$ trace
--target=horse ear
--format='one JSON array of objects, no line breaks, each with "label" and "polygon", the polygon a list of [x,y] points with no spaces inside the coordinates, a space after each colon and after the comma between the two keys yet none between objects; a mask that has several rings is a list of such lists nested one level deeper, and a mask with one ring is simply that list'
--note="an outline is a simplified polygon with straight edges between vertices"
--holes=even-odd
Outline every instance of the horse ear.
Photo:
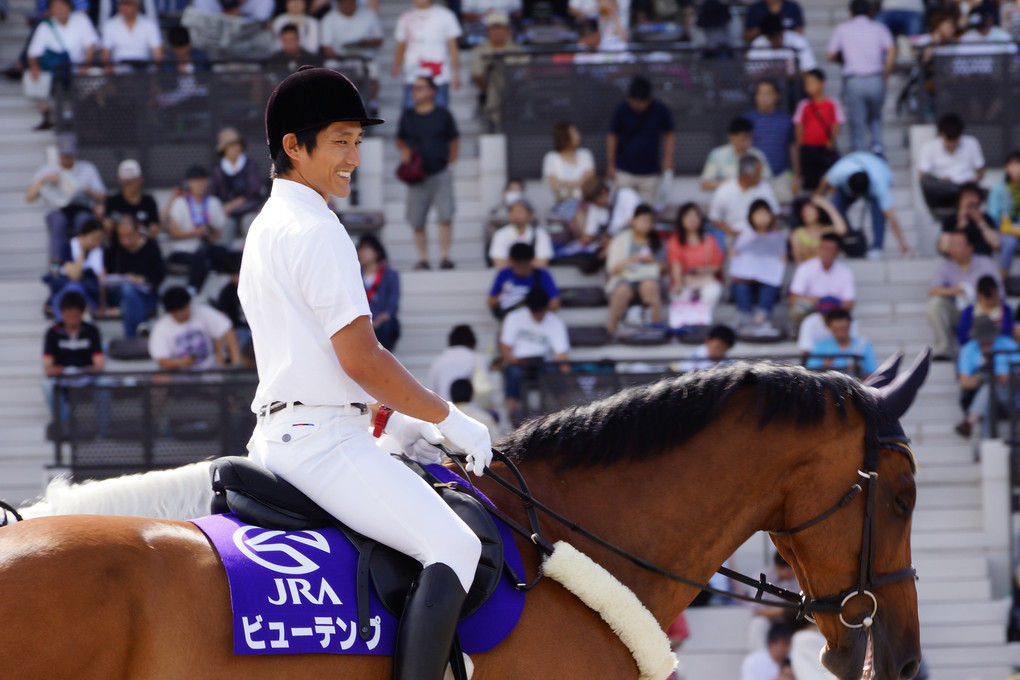
[{"label": "horse ear", "polygon": [[915,359],[909,371],[899,376],[890,384],[880,389],[880,400],[882,408],[898,419],[909,409],[919,389],[926,379],[930,367],[932,351],[929,346]]},{"label": "horse ear", "polygon": [[863,384],[877,389],[887,386],[897,376],[900,364],[903,357],[903,352],[897,352],[882,363],[877,370],[863,380]]}]

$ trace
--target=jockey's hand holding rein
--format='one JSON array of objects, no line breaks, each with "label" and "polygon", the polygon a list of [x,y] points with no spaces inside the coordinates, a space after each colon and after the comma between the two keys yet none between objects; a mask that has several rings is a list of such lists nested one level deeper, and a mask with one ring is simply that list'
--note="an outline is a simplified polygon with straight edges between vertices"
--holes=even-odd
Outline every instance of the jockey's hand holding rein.
[{"label": "jockey's hand holding rein", "polygon": [[[481,423],[463,414],[453,405],[422,385],[377,341],[372,325],[367,316],[360,316],[330,337],[335,354],[347,375],[378,400],[409,419],[424,421],[423,425],[432,424],[456,448],[463,450],[468,456],[468,467],[476,475],[481,476],[492,459],[491,442],[487,428]],[[439,444],[432,429],[399,418],[393,425],[393,415],[385,431],[398,438],[408,451],[417,455],[424,453],[418,440],[423,439],[429,444]],[[412,448],[408,448],[408,439],[412,439]]]}]

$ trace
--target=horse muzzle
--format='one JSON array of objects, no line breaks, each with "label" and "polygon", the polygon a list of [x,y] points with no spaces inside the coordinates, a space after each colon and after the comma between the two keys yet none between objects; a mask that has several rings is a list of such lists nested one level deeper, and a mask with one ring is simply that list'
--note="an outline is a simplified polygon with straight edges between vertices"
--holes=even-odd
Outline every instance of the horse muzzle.
[{"label": "horse muzzle", "polygon": [[827,648],[821,655],[822,664],[841,680],[911,680],[918,672],[920,665],[920,649],[917,643],[910,644],[899,640],[891,640],[888,634],[888,628],[881,620],[876,620],[870,628],[860,628],[849,630],[845,640],[846,646],[841,646],[834,649]]}]

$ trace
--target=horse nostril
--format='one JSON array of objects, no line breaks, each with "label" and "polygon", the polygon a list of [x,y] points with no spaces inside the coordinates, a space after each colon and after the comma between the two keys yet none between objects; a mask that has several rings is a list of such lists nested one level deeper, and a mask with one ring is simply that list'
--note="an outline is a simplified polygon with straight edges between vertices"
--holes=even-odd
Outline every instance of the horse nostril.
[{"label": "horse nostril", "polygon": [[913,659],[904,665],[901,670],[899,676],[900,680],[910,680],[916,676],[920,667],[920,659]]}]

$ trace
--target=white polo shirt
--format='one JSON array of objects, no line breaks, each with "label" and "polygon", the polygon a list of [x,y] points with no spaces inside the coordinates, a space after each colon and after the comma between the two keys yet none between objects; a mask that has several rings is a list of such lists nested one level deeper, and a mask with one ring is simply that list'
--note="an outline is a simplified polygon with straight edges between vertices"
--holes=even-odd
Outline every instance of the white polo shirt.
[{"label": "white polo shirt", "polygon": [[721,222],[726,224],[734,230],[739,231],[749,226],[748,219],[748,212],[751,204],[758,199],[762,199],[768,202],[774,212],[779,212],[779,206],[769,182],[762,181],[745,191],[739,184],[737,179],[729,179],[717,187],[711,198],[708,216],[710,220]]},{"label": "white polo shirt", "polygon": [[985,166],[985,161],[980,144],[977,139],[969,135],[961,135],[954,153],[949,153],[942,138],[938,137],[927,142],[922,146],[918,166],[920,172],[929,173],[940,179],[947,179],[957,185],[977,180],[977,171]]},{"label": "white polo shirt", "polygon": [[512,356],[519,359],[528,358],[543,358],[548,361],[553,359],[555,355],[567,353],[570,349],[568,332],[565,324],[555,313],[547,311],[541,322],[535,320],[529,308],[523,307],[510,313],[505,317],[500,336],[500,342],[510,347]]},{"label": "white polo shirt", "polygon": [[62,24],[54,19],[48,19],[40,23],[33,34],[27,50],[27,56],[35,58],[41,57],[47,49],[56,52],[67,52],[72,63],[79,64],[84,62],[86,52],[89,47],[96,47],[100,40],[88,16],[83,12],[72,12],[66,24]]},{"label": "white polo shirt", "polygon": [[546,230],[527,225],[523,234],[519,233],[514,225],[509,224],[496,231],[493,235],[489,251],[489,257],[493,259],[508,259],[511,247],[518,243],[525,243],[533,246],[536,260],[550,260],[553,255],[553,250],[551,238]]},{"label": "white polo shirt", "polygon": [[790,291],[795,294],[807,297],[834,297],[844,302],[855,300],[855,285],[853,273],[847,266],[838,261],[833,262],[832,266],[827,270],[822,266],[820,258],[816,257],[808,260],[799,265],[795,271],[790,287]]},{"label": "white polo shirt", "polygon": [[141,15],[137,17],[133,27],[129,27],[119,13],[107,21],[103,28],[102,47],[111,51],[111,60],[115,62],[124,61],[151,61],[153,57],[153,51],[162,47],[162,40],[157,23]]},{"label": "white polo shirt", "polygon": [[274,401],[300,401],[308,405],[338,405],[374,401],[369,394],[345,373],[334,352],[330,338],[360,316],[371,317],[354,243],[321,196],[309,187],[289,180],[275,179],[270,197],[248,231],[243,254],[238,295],[251,330],[260,381],[251,410]]}]

